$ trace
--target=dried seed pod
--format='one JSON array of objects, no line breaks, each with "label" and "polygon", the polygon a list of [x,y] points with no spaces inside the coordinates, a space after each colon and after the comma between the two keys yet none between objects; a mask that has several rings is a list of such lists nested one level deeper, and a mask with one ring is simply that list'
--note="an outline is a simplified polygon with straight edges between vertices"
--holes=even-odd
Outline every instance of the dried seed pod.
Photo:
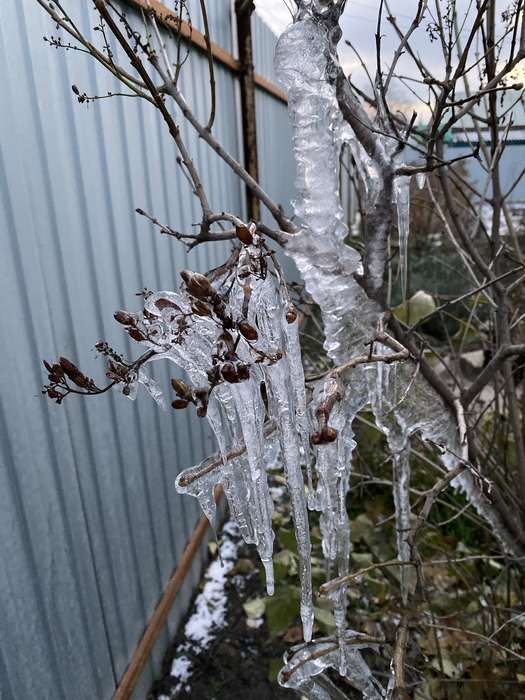
[{"label": "dried seed pod", "polygon": [[189,293],[199,299],[206,299],[213,295],[213,289],[208,279],[205,275],[199,273],[186,270],[182,270],[180,274],[185,283],[186,286]]},{"label": "dried seed pod", "polygon": [[250,230],[247,226],[243,225],[236,225],[236,234],[238,239],[245,245],[251,245],[253,242],[253,238],[252,234]]},{"label": "dried seed pod", "polygon": [[257,331],[251,324],[246,321],[242,321],[238,323],[238,328],[240,332],[247,340],[251,341],[255,341],[258,339],[258,335]]},{"label": "dried seed pod", "polygon": [[187,399],[183,399],[179,398],[181,399],[175,399],[171,404],[172,408],[179,410],[186,408],[188,406],[189,402]]},{"label": "dried seed pod", "polygon": [[125,385],[122,390],[122,394],[126,396],[129,396],[131,392],[130,386],[129,385]]},{"label": "dried seed pod", "polygon": [[285,317],[288,324],[291,324],[295,322],[297,318],[297,311],[294,305],[290,302],[286,305],[285,312]]},{"label": "dried seed pod", "polygon": [[135,314],[132,314],[123,310],[118,310],[114,312],[114,317],[116,321],[126,326],[135,325],[137,318]]}]

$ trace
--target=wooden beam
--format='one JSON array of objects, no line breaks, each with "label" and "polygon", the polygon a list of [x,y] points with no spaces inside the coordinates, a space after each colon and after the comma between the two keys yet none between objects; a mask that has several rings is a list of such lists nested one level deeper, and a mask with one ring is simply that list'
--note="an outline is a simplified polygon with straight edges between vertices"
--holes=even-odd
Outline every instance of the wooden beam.
[{"label": "wooden beam", "polygon": [[[114,694],[112,700],[129,700],[133,692],[155,644],[161,632],[164,627],[177,595],[181,588],[190,570],[191,566],[209,527],[208,519],[204,515],[198,523],[188,542],[180,560],[159,601],[132,656],[128,667],[124,673]],[[215,499],[218,504],[223,492],[221,487],[216,487],[215,492]]]},{"label": "wooden beam", "polygon": [[[257,140],[256,95],[253,60],[253,49],[251,27],[251,18],[255,8],[253,0],[235,0],[235,13],[240,70],[239,74],[240,84],[241,114],[243,138],[244,167],[254,180],[258,181],[258,157]],[[260,200],[255,196],[250,187],[246,186],[247,214],[249,219],[256,221],[260,219]]]},{"label": "wooden beam", "polygon": [[[207,52],[206,41],[203,34],[183,20],[179,21],[178,16],[159,0],[138,0],[124,0],[136,8],[145,10],[152,9],[155,13],[157,20],[172,31],[179,32],[184,39],[203,52]],[[230,53],[214,42],[211,42],[211,52],[215,62],[225,67],[235,74],[239,74],[241,69],[239,61]],[[254,79],[257,86],[275,98],[286,104],[287,100],[286,94],[276,85],[255,72]]]}]

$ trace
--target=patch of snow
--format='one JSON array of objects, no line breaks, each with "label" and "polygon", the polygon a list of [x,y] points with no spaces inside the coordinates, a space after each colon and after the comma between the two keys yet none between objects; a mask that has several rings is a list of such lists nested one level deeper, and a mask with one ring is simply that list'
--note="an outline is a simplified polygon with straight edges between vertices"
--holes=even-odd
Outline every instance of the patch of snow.
[{"label": "patch of snow", "polygon": [[209,566],[204,576],[204,586],[202,591],[195,600],[193,613],[186,623],[184,630],[185,640],[177,648],[171,669],[171,675],[177,679],[177,683],[174,689],[175,694],[187,686],[191,675],[192,657],[205,651],[220,629],[226,627],[226,620],[227,598],[225,588],[228,573],[231,571],[237,558],[240,537],[239,528],[230,520],[223,527],[223,540],[219,547],[219,556]]}]

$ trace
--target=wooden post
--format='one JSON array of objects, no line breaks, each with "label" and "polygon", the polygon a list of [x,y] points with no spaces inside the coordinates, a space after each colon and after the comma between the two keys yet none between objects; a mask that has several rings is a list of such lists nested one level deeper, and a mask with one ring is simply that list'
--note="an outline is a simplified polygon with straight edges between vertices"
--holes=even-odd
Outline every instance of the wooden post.
[{"label": "wooden post", "polygon": [[[239,70],[241,94],[241,107],[244,159],[244,166],[250,175],[258,181],[257,132],[256,127],[256,106],[255,81],[253,59],[253,50],[251,32],[251,16],[255,8],[253,0],[235,0],[235,7],[239,61]],[[260,215],[260,203],[248,187],[246,190],[248,218],[259,221]]]}]

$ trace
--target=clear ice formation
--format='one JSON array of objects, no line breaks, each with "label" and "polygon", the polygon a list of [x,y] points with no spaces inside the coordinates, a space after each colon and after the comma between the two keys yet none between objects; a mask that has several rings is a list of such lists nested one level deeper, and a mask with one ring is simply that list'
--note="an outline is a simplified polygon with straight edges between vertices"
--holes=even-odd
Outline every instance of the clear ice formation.
[{"label": "clear ice formation", "polygon": [[[297,173],[296,186],[298,197],[293,208],[302,229],[290,237],[285,250],[296,263],[308,291],[319,306],[323,315],[327,353],[338,366],[364,351],[363,347],[373,338],[384,315],[379,305],[368,297],[353,275],[362,269],[360,254],[344,242],[347,232],[339,196],[339,153],[343,140],[349,140],[361,172],[367,173],[369,187],[376,183],[373,168],[349,134],[349,126],[342,121],[334,86],[329,79],[333,69],[332,26],[330,31],[306,9],[298,20],[283,32],[276,47],[275,68],[278,77],[288,95],[288,107],[293,129],[293,142]],[[393,380],[378,393],[377,381],[369,384],[368,396],[362,396],[362,402],[377,406],[381,400],[393,407],[382,419],[387,436],[398,432],[405,444],[412,433],[420,432],[423,438],[442,447],[444,463],[449,470],[456,466],[461,449],[456,418],[422,376],[413,377],[415,367],[409,363],[396,363]],[[452,484],[464,491],[480,513],[491,524],[506,550],[512,552],[515,546],[469,470],[465,470]],[[348,384],[357,394],[362,393],[363,375],[372,369],[362,367],[353,369]],[[400,185],[401,218],[407,221],[407,182]],[[393,374],[394,370],[386,364],[381,372]],[[383,346],[376,342],[376,353]]]},{"label": "clear ice formation", "polygon": [[[376,334],[384,315],[379,305],[368,297],[353,275],[362,269],[360,254],[344,243],[347,233],[339,193],[339,154],[343,141],[349,144],[369,197],[375,197],[380,180],[376,167],[342,119],[332,81],[334,53],[332,42],[334,27],[320,21],[319,3],[303,3],[294,23],[280,36],[275,53],[275,71],[287,94],[297,172],[296,187],[299,196],[293,206],[301,230],[289,237],[285,250],[296,263],[308,291],[322,311],[328,356],[339,366],[360,353]],[[461,451],[456,418],[424,379],[415,375],[412,363],[382,364],[354,367],[346,386],[345,396],[330,415],[330,424],[339,430],[337,442],[317,447],[317,506],[320,510],[324,553],[331,567],[339,576],[348,570],[348,522],[344,506],[353,444],[351,425],[356,413],[367,404],[371,404],[378,425],[386,435],[393,457],[393,474],[399,560],[406,561],[411,558],[406,532],[410,526],[410,435],[417,432],[443,450],[442,461],[448,469],[456,468]],[[452,484],[463,490],[483,517],[491,524],[506,550],[513,552],[513,544],[470,471],[464,471]],[[403,296],[406,292],[406,262],[409,228],[410,178],[398,175],[394,183],[394,200],[397,207]],[[345,590],[333,600],[339,644],[332,665],[347,675],[353,675],[343,643],[346,625]],[[301,665],[299,687],[310,698],[330,697],[312,678],[325,668],[318,660]],[[402,597],[406,600],[413,583],[410,567],[401,567]],[[393,352],[380,343],[375,343],[375,352]],[[313,403],[322,401],[322,387]],[[421,188],[423,178],[417,177],[417,184]],[[307,654],[310,646],[298,654]]]},{"label": "clear ice formation", "polygon": [[402,300],[406,300],[407,284],[407,269],[408,247],[410,220],[410,189],[411,177],[404,175],[399,175],[394,180],[394,196],[397,212],[398,233],[399,245],[399,266],[401,285]]},{"label": "clear ice formation", "polygon": [[[256,545],[266,572],[268,594],[273,594],[273,534],[271,522],[273,507],[268,485],[266,468],[278,443],[289,493],[299,555],[301,586],[301,615],[305,640],[311,639],[313,622],[310,534],[302,464],[309,461],[309,420],[306,408],[305,384],[301,360],[297,321],[289,322],[286,318],[287,299],[285,291],[271,274],[246,274],[246,264],[260,255],[256,246],[244,246],[233,281],[230,275],[214,283],[215,292],[227,300],[226,312],[235,322],[246,321],[257,331],[257,339],[250,343],[240,334],[237,339],[236,356],[250,368],[249,377],[237,383],[222,382],[213,389],[209,397],[207,417],[217,439],[220,453],[179,474],[176,481],[177,491],[197,497],[205,514],[213,525],[215,517],[215,486],[223,485],[233,516],[245,541]],[[148,297],[140,327],[149,338],[142,343],[156,352],[151,360],[168,359],[185,371],[195,389],[208,385],[208,373],[221,329],[212,317],[191,314],[191,300],[187,293],[159,292]],[[158,402],[162,400],[159,387],[141,371],[137,379]],[[268,401],[267,407],[260,390],[264,382]],[[268,357],[281,358],[274,361],[260,360],[263,353]],[[181,318],[186,318],[184,334],[180,333]]]},{"label": "clear ice formation", "polygon": [[[307,408],[297,322],[286,322],[286,291],[272,275],[251,272],[250,264],[262,256],[256,244],[242,247],[235,275],[226,274],[212,285],[225,301],[228,313],[235,322],[244,319],[257,330],[257,340],[251,344],[239,336],[236,351],[239,360],[250,366],[249,377],[238,383],[219,383],[211,392],[206,415],[218,442],[218,454],[178,474],[176,490],[196,497],[212,524],[215,517],[214,488],[222,484],[233,516],[245,541],[256,546],[266,571],[268,594],[273,593],[273,533],[271,523],[273,506],[267,480],[267,465],[274,464],[277,449],[285,473],[297,541],[301,582],[301,615],[305,642],[311,641],[313,620],[309,525],[307,507],[319,509],[323,550],[331,577],[345,575],[349,570],[350,526],[345,505],[355,444],[351,423],[365,405],[371,405],[377,424],[386,436],[393,456],[393,475],[399,560],[406,561],[412,558],[406,532],[410,526],[410,436],[416,432],[443,449],[442,461],[449,470],[455,468],[462,451],[455,417],[425,380],[416,375],[413,363],[357,365],[345,379],[342,399],[336,403],[330,415],[330,425],[338,430],[335,442],[311,448],[309,439],[316,406],[331,392],[334,379],[330,376],[316,387],[313,401]],[[382,324],[384,315],[380,306],[366,295],[354,276],[363,271],[360,254],[345,243],[347,230],[339,196],[339,156],[342,143],[348,142],[370,198],[376,197],[382,181],[376,167],[341,116],[333,86],[334,28],[319,19],[331,4],[321,0],[305,2],[296,22],[279,38],[275,59],[276,71],[287,92],[294,137],[298,197],[294,205],[301,231],[289,237],[285,250],[296,263],[308,291],[322,311],[327,353],[337,366],[364,352]],[[222,330],[212,317],[193,314],[188,293],[160,292],[148,296],[140,324],[149,339],[142,342],[155,353],[151,360],[168,359],[185,371],[195,389],[207,385],[209,365]],[[374,646],[347,628],[345,586],[331,593],[336,624],[336,639],[320,640],[295,648],[280,676],[280,683],[314,699],[337,697],[337,690],[324,672],[330,666],[351,679],[364,697],[374,700],[385,696],[359,651]],[[454,481],[486,519],[507,550],[513,552],[513,544],[470,471],[466,470]],[[409,179],[398,177],[394,184],[394,200],[397,207],[402,269],[405,276],[409,215]],[[163,401],[159,386],[141,370],[128,394],[133,398],[140,383],[158,403]],[[412,567],[401,567],[401,590],[405,602],[414,584]],[[275,361],[254,361],[254,349],[279,359]],[[393,351],[376,341],[373,352],[387,354]],[[316,489],[309,469],[314,456],[316,468]],[[307,500],[302,465],[307,469]],[[183,335],[180,331],[181,319],[187,319]],[[267,403],[260,392],[264,383]]]},{"label": "clear ice formation", "polygon": [[293,689],[311,700],[329,700],[346,697],[330,680],[324,672],[330,668],[339,669],[341,662],[340,657],[344,656],[344,663],[353,686],[362,693],[364,700],[381,700],[384,696],[384,690],[376,681],[361,653],[363,649],[374,647],[371,642],[352,630],[346,630],[340,645],[335,645],[332,639],[326,638],[317,639],[309,645],[298,645],[290,649],[285,656],[285,665],[277,677],[281,686]]}]

